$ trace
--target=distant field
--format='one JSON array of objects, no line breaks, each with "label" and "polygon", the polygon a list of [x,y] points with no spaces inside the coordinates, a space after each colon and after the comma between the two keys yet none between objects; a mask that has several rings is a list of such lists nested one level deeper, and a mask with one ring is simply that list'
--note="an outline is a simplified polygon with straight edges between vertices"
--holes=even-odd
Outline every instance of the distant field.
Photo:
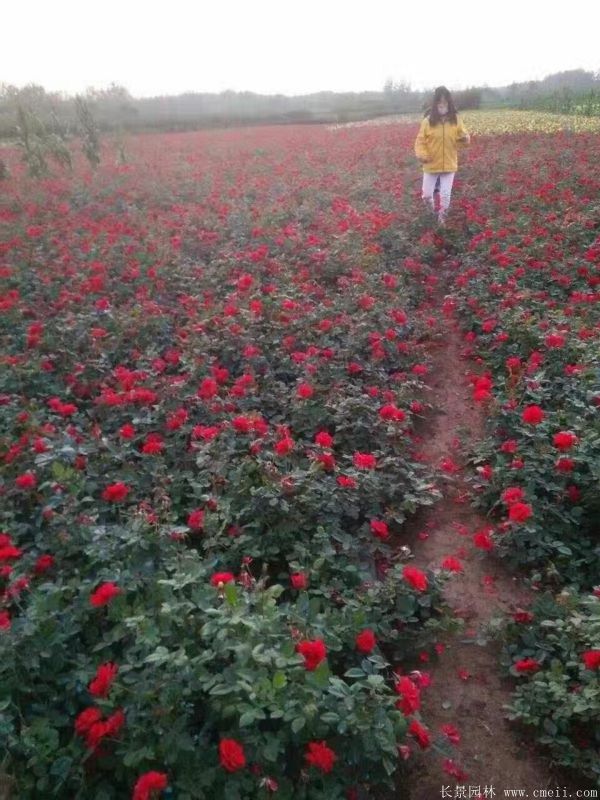
[{"label": "distant field", "polygon": [[[499,110],[477,110],[465,111],[463,115],[465,123],[471,132],[480,135],[507,133],[538,132],[555,133],[564,130],[570,130],[576,132],[600,132],[600,118],[535,111],[498,109]],[[332,130],[342,128],[403,123],[414,124],[422,118],[421,114],[400,114],[357,122],[326,126]]]}]

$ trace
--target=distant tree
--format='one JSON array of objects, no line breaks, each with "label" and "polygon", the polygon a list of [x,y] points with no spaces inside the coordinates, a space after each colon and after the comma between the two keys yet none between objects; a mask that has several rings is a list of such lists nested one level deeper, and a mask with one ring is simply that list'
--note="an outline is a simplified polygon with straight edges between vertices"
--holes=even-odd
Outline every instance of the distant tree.
[{"label": "distant tree", "polygon": [[410,83],[405,80],[395,81],[390,77],[384,82],[383,93],[386,104],[391,107],[394,111],[404,111],[414,105],[415,99]]},{"label": "distant tree", "polygon": [[46,134],[43,124],[33,110],[29,109],[18,103],[17,108],[17,145],[22,151],[22,157],[28,169],[29,174],[33,177],[42,177],[50,174],[46,158],[46,148],[45,144]]},{"label": "distant tree", "polygon": [[473,87],[460,91],[454,92],[453,95],[456,107],[460,110],[473,109],[477,109],[481,107],[482,93],[482,89]]},{"label": "distant tree", "polygon": [[597,77],[593,72],[580,69],[575,69],[556,73],[546,76],[541,82],[541,89],[544,93],[549,89],[561,89],[566,88],[576,92],[581,92],[596,88]]},{"label": "distant tree", "polygon": [[100,162],[100,141],[97,126],[89,104],[83,96],[77,95],[75,99],[76,111],[80,126],[80,130],[82,138],[82,149],[84,154],[93,168],[96,168]]}]

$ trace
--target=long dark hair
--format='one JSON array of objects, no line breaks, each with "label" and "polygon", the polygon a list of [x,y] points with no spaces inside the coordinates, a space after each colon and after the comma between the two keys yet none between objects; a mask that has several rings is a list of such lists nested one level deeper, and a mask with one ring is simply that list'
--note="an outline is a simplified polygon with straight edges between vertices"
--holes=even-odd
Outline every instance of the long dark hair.
[{"label": "long dark hair", "polygon": [[441,119],[437,108],[437,104],[441,99],[446,99],[448,106],[448,112],[446,116],[446,119],[453,124],[457,124],[457,113],[451,93],[445,86],[440,86],[435,89],[430,109],[427,113],[431,125],[436,125],[440,123]]}]

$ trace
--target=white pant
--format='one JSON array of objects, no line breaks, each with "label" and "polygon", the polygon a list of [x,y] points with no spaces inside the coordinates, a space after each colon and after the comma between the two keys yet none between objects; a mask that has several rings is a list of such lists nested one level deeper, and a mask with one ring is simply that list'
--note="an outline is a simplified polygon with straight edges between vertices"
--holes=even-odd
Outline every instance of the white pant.
[{"label": "white pant", "polygon": [[447,211],[450,204],[451,191],[455,174],[454,172],[445,172],[431,173],[423,172],[422,195],[422,199],[428,203],[433,210],[434,207],[433,194],[438,178],[440,185],[440,215],[443,216]]}]

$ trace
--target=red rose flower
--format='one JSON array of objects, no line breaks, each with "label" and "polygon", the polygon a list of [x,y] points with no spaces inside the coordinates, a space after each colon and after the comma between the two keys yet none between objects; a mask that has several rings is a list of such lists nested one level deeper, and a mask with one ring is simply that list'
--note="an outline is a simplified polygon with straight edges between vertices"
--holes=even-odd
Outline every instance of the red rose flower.
[{"label": "red rose flower", "polygon": [[112,662],[108,662],[98,666],[95,678],[89,684],[88,689],[93,696],[104,698],[108,696],[110,689],[118,671],[118,666]]},{"label": "red rose flower", "polygon": [[380,408],[379,415],[381,419],[390,421],[401,422],[405,421],[406,416],[404,412],[393,404],[390,403],[385,405]]},{"label": "red rose flower", "polygon": [[555,467],[558,472],[569,473],[573,471],[575,464],[574,459],[563,457],[556,460]]},{"label": "red rose flower", "polygon": [[192,438],[195,439],[201,438],[208,441],[214,439],[219,433],[221,429],[217,426],[206,426],[198,425],[193,427],[192,432]]},{"label": "red rose flower", "polygon": [[449,556],[442,561],[441,568],[449,571],[456,572],[463,572],[463,566],[459,559]]},{"label": "red rose flower", "polygon": [[528,504],[518,502],[511,505],[509,512],[509,519],[514,522],[524,522],[532,516],[533,512],[532,507]]},{"label": "red rose flower", "polygon": [[247,764],[243,747],[237,740],[227,738],[220,741],[219,746],[219,757],[221,766],[229,772],[234,772],[242,768]]},{"label": "red rose flower", "polygon": [[493,549],[494,544],[490,536],[490,530],[481,530],[483,531],[476,532],[473,536],[473,541],[475,546],[481,549],[489,551]]},{"label": "red rose flower", "polygon": [[374,649],[376,645],[376,639],[372,629],[365,629],[356,636],[355,641],[356,647],[361,653],[370,654]]},{"label": "red rose flower", "polygon": [[127,485],[122,482],[117,482],[106,487],[102,494],[102,499],[103,499],[109,502],[119,502],[124,500],[129,493],[130,489]]},{"label": "red rose flower", "polygon": [[522,416],[522,421],[529,424],[536,425],[540,424],[543,420],[545,415],[543,411],[540,406],[536,405],[531,405],[526,407],[523,411]]},{"label": "red rose flower", "polygon": [[518,672],[525,673],[530,673],[535,672],[539,670],[541,666],[539,662],[532,658],[526,658],[520,660],[515,663],[515,668]]},{"label": "red rose flower", "polygon": [[240,433],[247,433],[252,430],[253,422],[251,418],[241,415],[243,416],[238,416],[232,419],[231,423],[236,431]]},{"label": "red rose flower", "polygon": [[22,550],[18,548],[11,544],[8,544],[4,546],[0,545],[0,563],[5,561],[14,560],[20,558],[22,554]]},{"label": "red rose flower", "polygon": [[307,399],[313,396],[314,392],[314,388],[309,384],[305,383],[301,383],[298,387],[297,392],[297,397],[303,399]]},{"label": "red rose flower", "polygon": [[141,447],[141,452],[145,454],[154,455],[161,453],[165,446],[163,438],[159,433],[149,433],[147,436],[145,441]]},{"label": "red rose flower", "polygon": [[218,384],[213,378],[207,377],[204,378],[197,391],[197,396],[202,399],[211,399],[218,394]]},{"label": "red rose flower", "polygon": [[37,484],[37,480],[36,476],[32,473],[29,472],[19,476],[15,479],[15,483],[18,488],[25,489],[33,489]]},{"label": "red rose flower", "polygon": [[121,708],[107,718],[106,721],[105,736],[114,737],[119,733],[125,722],[125,716]]},{"label": "red rose flower", "polygon": [[197,509],[189,514],[187,521],[187,524],[190,529],[194,531],[200,531],[203,529],[204,515],[204,511],[201,509]]},{"label": "red rose flower", "polygon": [[317,455],[315,460],[321,463],[326,471],[332,471],[335,467],[336,463],[334,455],[330,453],[321,453]]},{"label": "red rose flower", "polygon": [[501,496],[503,501],[507,505],[511,505],[515,503],[524,499],[525,495],[524,490],[519,487],[510,487],[505,489]]},{"label": "red rose flower", "polygon": [[384,521],[378,520],[371,520],[370,525],[371,531],[375,537],[383,540],[389,538],[389,532],[388,525]]},{"label": "red rose flower", "polygon": [[312,671],[326,658],[326,647],[322,639],[318,639],[316,640],[306,640],[298,643],[295,649],[305,658],[305,666],[307,670]]},{"label": "red rose flower", "polygon": [[448,722],[447,724],[442,725],[440,730],[444,733],[452,744],[459,744],[460,740],[460,734],[457,728]]},{"label": "red rose flower", "polygon": [[132,800],[150,800],[168,786],[167,774],[154,771],[150,771],[140,776],[135,785],[132,797]]},{"label": "red rose flower", "polygon": [[403,577],[411,586],[419,591],[424,591],[428,586],[428,580],[426,575],[422,571],[415,567],[406,564],[403,569]]},{"label": "red rose flower", "polygon": [[290,580],[293,588],[297,590],[302,590],[307,588],[308,583],[308,579],[306,573],[295,573],[290,576]]},{"label": "red rose flower", "polygon": [[394,686],[396,692],[401,695],[401,699],[396,702],[396,707],[400,709],[405,716],[413,713],[420,709],[420,690],[410,678],[406,676],[401,676]]},{"label": "red rose flower", "polygon": [[310,765],[314,766],[322,772],[327,773],[332,771],[334,763],[337,759],[335,752],[327,746],[326,741],[313,741],[308,744],[305,755],[305,759]]},{"label": "red rose flower", "polygon": [[134,426],[130,423],[126,423],[120,428],[119,433],[120,437],[125,439],[129,439],[133,438],[135,434],[135,430]]},{"label": "red rose flower", "polygon": [[[120,709],[104,721],[99,716],[96,721],[92,721],[84,731],[83,729],[89,720],[80,721],[81,735],[85,737],[87,747],[91,750],[96,750],[104,737],[113,737],[117,735],[124,723],[125,719],[123,712]],[[91,720],[93,716],[90,712],[89,719]],[[87,709],[91,712],[95,709]]]},{"label": "red rose flower", "polygon": [[324,447],[331,448],[333,444],[333,438],[327,431],[321,431],[317,433],[314,440],[317,445]]},{"label": "red rose flower", "polygon": [[353,456],[353,460],[354,466],[360,469],[375,469],[377,462],[375,457],[371,454],[365,453],[355,452]]},{"label": "red rose flower", "polygon": [[417,720],[413,719],[409,725],[408,732],[416,738],[419,745],[422,749],[426,749],[430,744],[430,735],[428,730]]},{"label": "red rose flower", "polygon": [[90,597],[90,602],[92,606],[99,607],[106,605],[115,597],[120,594],[122,590],[115,584],[111,582],[107,582],[100,585]]},{"label": "red rose flower", "polygon": [[287,437],[281,439],[274,444],[274,450],[278,455],[283,456],[289,454],[293,450],[294,446],[294,439]]},{"label": "red rose flower", "polygon": [[587,670],[591,670],[600,669],[600,649],[592,649],[582,653],[582,658],[585,664]]},{"label": "red rose flower", "polygon": [[556,433],[553,437],[553,442],[554,446],[561,450],[567,450],[571,448],[576,444],[578,440],[576,435],[571,432],[567,431],[563,431]]},{"label": "red rose flower", "polygon": [[78,735],[83,736],[91,727],[95,723],[99,721],[102,717],[102,713],[100,709],[96,707],[89,707],[81,712],[77,717],[74,724],[75,730]]}]

